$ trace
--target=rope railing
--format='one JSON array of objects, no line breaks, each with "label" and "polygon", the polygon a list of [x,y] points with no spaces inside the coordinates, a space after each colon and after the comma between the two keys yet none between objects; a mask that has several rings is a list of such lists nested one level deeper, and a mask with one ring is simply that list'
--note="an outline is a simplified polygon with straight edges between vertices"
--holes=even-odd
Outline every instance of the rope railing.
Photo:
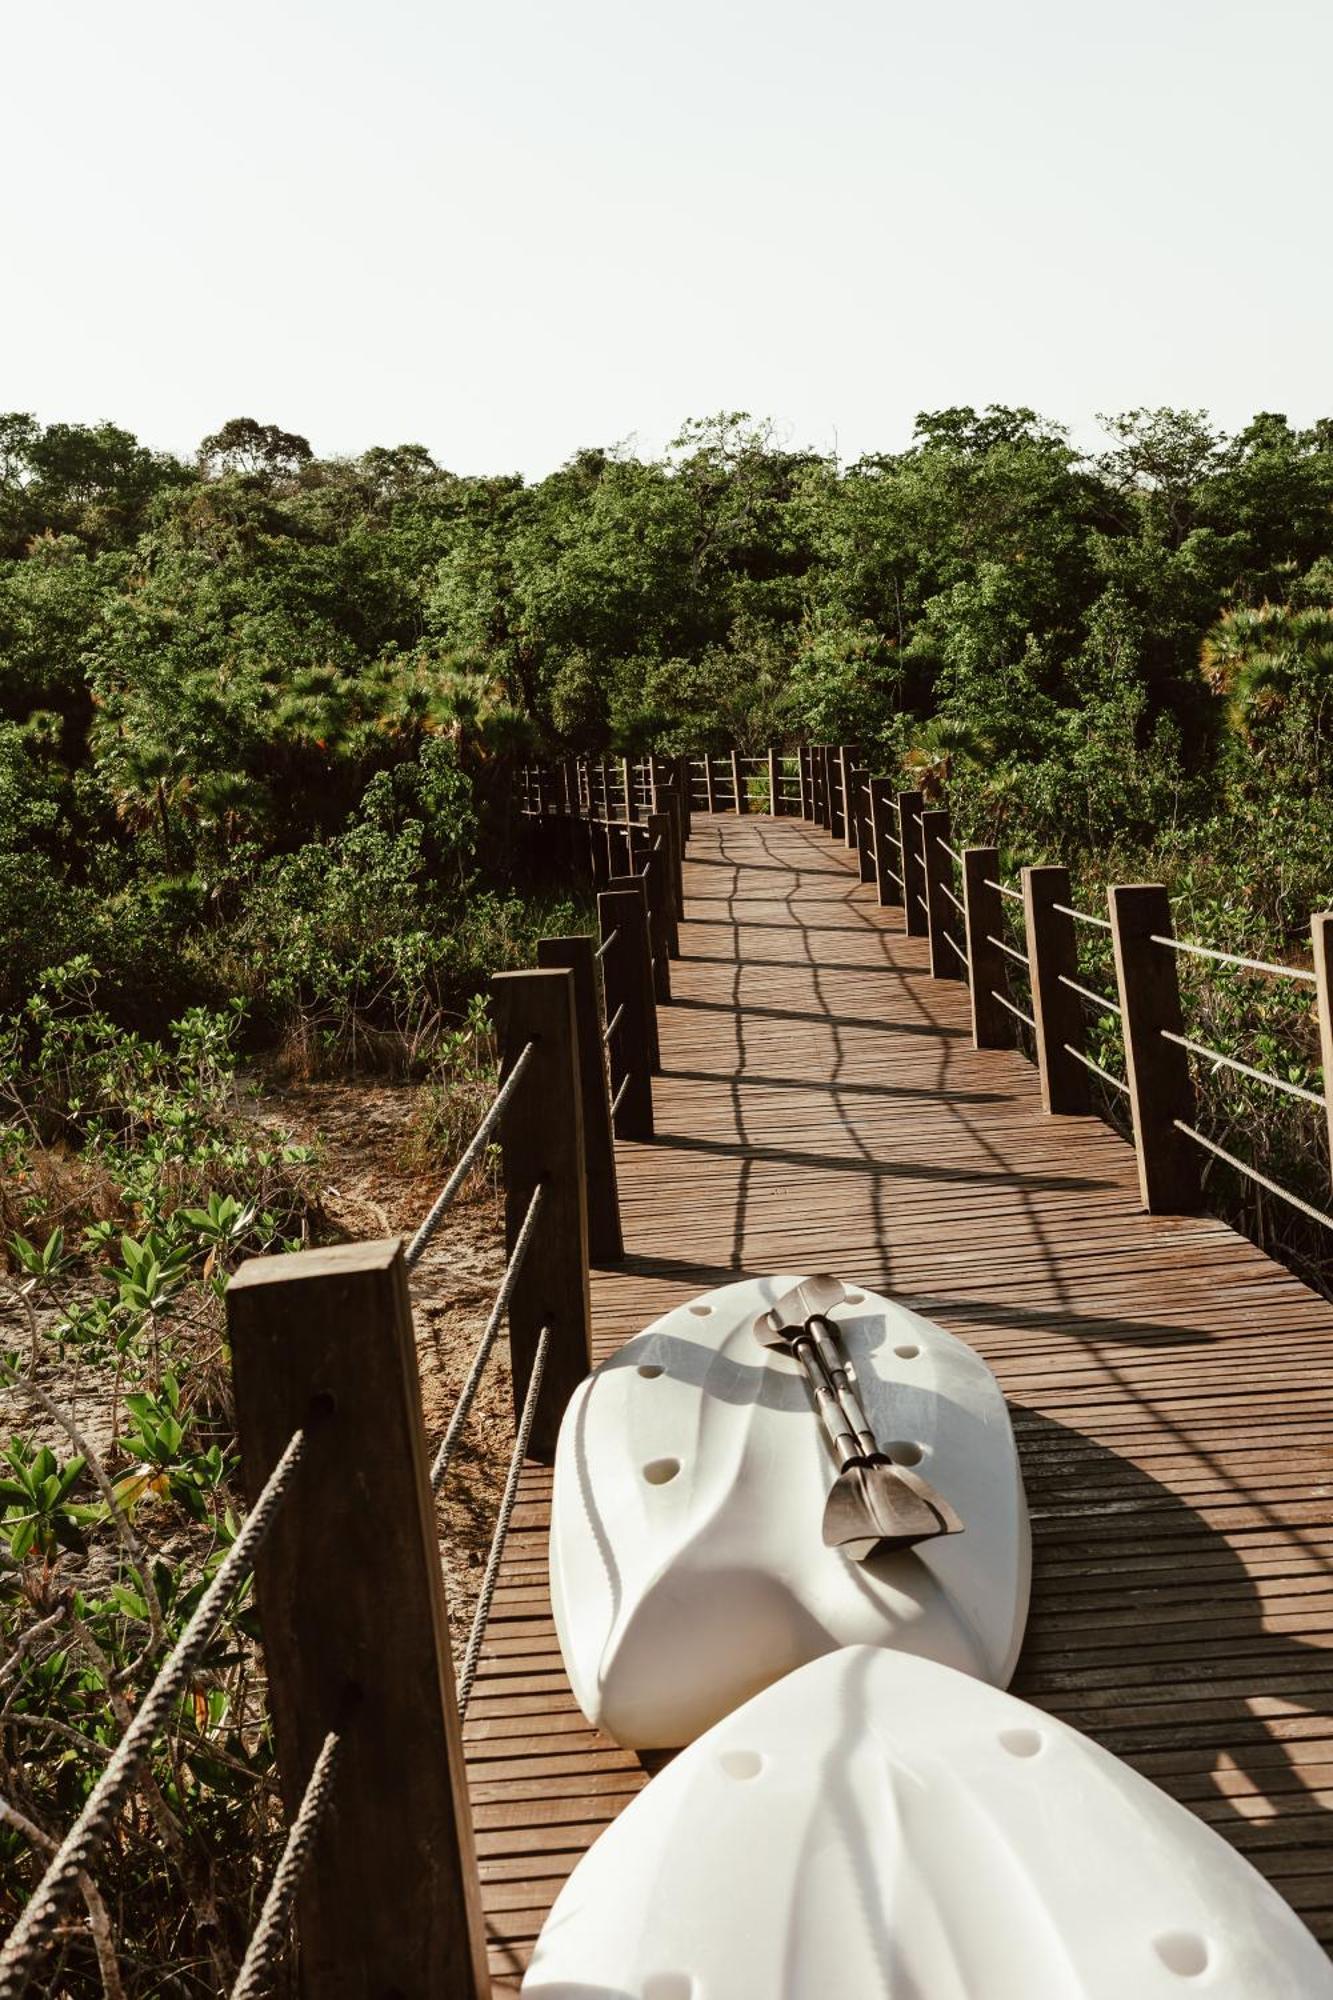
[{"label": "rope railing", "polygon": [[1022,903],[1024,898],[1021,892],[995,878],[983,878],[985,886],[989,887],[995,890],[1004,898]]},{"label": "rope railing", "polygon": [[88,1874],[127,1801],[155,1741],[201,1663],[220,1626],[237,1585],[249,1574],[253,1559],[289,1489],[304,1449],[305,1432],[297,1429],[274,1466],[240,1530],[154,1680],[0,1952],[0,2000],[20,2000],[67,1907],[79,1891],[80,1877]]},{"label": "rope railing", "polygon": [[625,1003],[621,1002],[617,1007],[614,1014],[601,1031],[601,1038],[604,1048],[609,1045],[620,1025],[625,1011]]},{"label": "rope railing", "polygon": [[940,881],[939,886],[942,892],[955,909],[961,916],[966,914],[964,903],[945,882]]},{"label": "rope railing", "polygon": [[1101,994],[1060,973],[1057,977],[1059,983],[1063,985],[1097,1010],[1119,1016],[1123,1015],[1123,1010],[1119,1002]]},{"label": "rope railing", "polygon": [[599,960],[605,957],[619,935],[619,927],[612,930],[596,949],[594,955]]},{"label": "rope railing", "polygon": [[1262,1070],[1176,1032],[1164,1028],[1159,1031],[1163,1038],[1214,1064],[1230,1069],[1277,1090],[1323,1108],[1325,1104],[1325,1095]]},{"label": "rope railing", "polygon": [[1129,1084],[1107,1070],[1081,1050],[1066,1042],[1062,1045],[1065,1052],[1119,1093],[1130,1095]]},{"label": "rope railing", "polygon": [[523,1267],[544,1199],[544,1184],[539,1182],[534,1189],[503,1274],[501,1282],[444,1436],[430,1470],[430,1484],[433,1492],[439,1492],[505,1317],[515,1285]]},{"label": "rope railing", "polygon": [[966,970],[970,971],[970,962],[966,951],[949,932],[945,931],[942,935],[945,941],[954,952],[961,962]]},{"label": "rope railing", "polygon": [[900,889],[904,887],[903,877],[886,865],[884,871],[887,876],[898,885]]},{"label": "rope railing", "polygon": [[1001,953],[1030,971],[1030,959],[1028,955],[1012,946],[995,934],[986,933],[986,941],[999,949]]},{"label": "rope railing", "polygon": [[1050,907],[1056,911],[1088,926],[1095,927],[1108,932],[1112,930],[1112,925],[1108,920],[1055,901]]},{"label": "rope railing", "polygon": [[963,856],[948,843],[942,836],[936,835],[935,838],[938,846],[959,866],[963,866]]},{"label": "rope railing", "polygon": [[994,999],[1007,1011],[1035,1033],[1036,1029],[1035,1019],[1022,1009],[1013,1003],[997,989],[991,988],[989,991],[990,997]]},{"label": "rope railing", "polygon": [[1285,977],[1313,984],[1317,983],[1315,973],[1304,969],[1246,957],[1161,934],[1152,934],[1150,941],[1182,954],[1198,956],[1276,976]]},{"label": "rope railing", "polygon": [[466,1713],[479,1662],[485,1629],[494,1595],[501,1561],[516,1501],[523,1463],[526,1457],[550,1342],[551,1327],[547,1324],[540,1330],[494,1534],[473,1621],[459,1674],[457,1693],[460,1717]]},{"label": "rope railing", "polygon": [[502,1115],[530,1063],[535,1045],[529,1042],[520,1052],[508,1075],[429,1212],[406,1246],[403,1259],[409,1271],[416,1265],[471,1172],[481,1158]]},{"label": "rope railing", "polygon": [[632,1072],[627,1072],[623,1078],[611,1101],[611,1111],[612,1117],[619,1108],[631,1080]]},{"label": "rope railing", "polygon": [[1181,1119],[1173,1119],[1172,1123],[1175,1129],[1267,1191],[1285,1202],[1311,1220],[1327,1229],[1333,1230],[1333,1218],[1266,1176],[1250,1164],[1233,1154]]},{"label": "rope railing", "polygon": [[332,1798],[341,1738],[334,1732],[327,1733],[293,1820],[229,2000],[261,2000],[270,1993],[288,1945],[297,1889],[323,1818]]}]

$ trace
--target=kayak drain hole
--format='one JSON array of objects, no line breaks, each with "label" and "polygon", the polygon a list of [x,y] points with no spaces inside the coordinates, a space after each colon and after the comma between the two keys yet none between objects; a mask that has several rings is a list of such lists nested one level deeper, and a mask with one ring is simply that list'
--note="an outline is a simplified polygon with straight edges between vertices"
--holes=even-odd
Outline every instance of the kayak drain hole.
[{"label": "kayak drain hole", "polygon": [[920,1353],[919,1346],[912,1344],[904,1344],[895,1347],[894,1351],[897,1357],[904,1359],[913,1359],[918,1357]]},{"label": "kayak drain hole", "polygon": [[1208,1969],[1210,1955],[1206,1941],[1196,1934],[1188,1932],[1170,1932],[1153,1939],[1154,1948],[1160,1960],[1168,1970],[1179,1976],[1189,1978],[1197,1977]]},{"label": "kayak drain hole", "polygon": [[664,1372],[663,1367],[655,1364],[640,1364],[637,1371],[642,1378],[651,1380],[659,1378]]},{"label": "kayak drain hole", "polygon": [[854,1304],[864,1302],[864,1294],[854,1291],[847,1291],[844,1295],[844,1303]]},{"label": "kayak drain hole", "polygon": [[720,1764],[726,1775],[737,1780],[749,1780],[755,1778],[762,1768],[763,1760],[759,1753],[749,1750],[740,1749],[721,1752]]},{"label": "kayak drain hole", "polygon": [[675,1478],[681,1469],[679,1460],[674,1458],[661,1458],[646,1463],[643,1468],[643,1476],[648,1483],[657,1486],[665,1485]]},{"label": "kayak drain hole", "polygon": [[1035,1729],[1019,1727],[1000,1732],[998,1740],[1003,1748],[1011,1755],[1022,1758],[1037,1756],[1043,1747],[1044,1739],[1041,1733]]},{"label": "kayak drain hole", "polygon": [[915,1442],[896,1440],[887,1445],[887,1453],[895,1465],[910,1467],[918,1465],[924,1457],[923,1447]]},{"label": "kayak drain hole", "polygon": [[714,1310],[711,1305],[698,1303],[690,1304],[689,1310],[692,1315],[702,1317],[710,1316]]}]

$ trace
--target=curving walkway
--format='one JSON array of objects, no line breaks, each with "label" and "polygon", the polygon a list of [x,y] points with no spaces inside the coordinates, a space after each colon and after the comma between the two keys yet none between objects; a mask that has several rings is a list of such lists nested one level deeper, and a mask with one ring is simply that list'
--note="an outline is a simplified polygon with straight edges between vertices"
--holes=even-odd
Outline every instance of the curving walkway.
[{"label": "curving walkway", "polygon": [[[656,1142],[618,1148],[627,1261],[593,1277],[594,1327],[600,1356],[681,1299],[746,1272],[824,1267],[900,1298],[974,1344],[995,1369],[1012,1407],[1035,1533],[1032,1617],[1014,1689],[1121,1754],[1217,1827],[1275,1883],[1327,1944],[1333,1936],[1333,1308],[1219,1222],[1141,1214],[1132,1150],[1096,1119],[1043,1117],[1034,1071],[1018,1053],[972,1050],[965,988],[929,978],[926,948],[857,881],[854,860],[817,828],[794,821],[695,815],[673,1004],[662,1011]],[[528,1466],[465,1733],[497,1992],[512,1991],[553,1896],[583,1850],[647,1779],[641,1762],[585,1725],[565,1684],[545,1586],[548,1470]]]}]

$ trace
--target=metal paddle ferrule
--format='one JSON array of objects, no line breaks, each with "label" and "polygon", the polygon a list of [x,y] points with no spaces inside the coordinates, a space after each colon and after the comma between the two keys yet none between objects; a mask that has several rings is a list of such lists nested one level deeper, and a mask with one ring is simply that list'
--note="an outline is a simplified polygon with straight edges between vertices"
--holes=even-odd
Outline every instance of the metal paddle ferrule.
[{"label": "metal paddle ferrule", "polygon": [[880,1551],[909,1548],[922,1541],[962,1531],[963,1523],[951,1505],[924,1479],[896,1463],[880,1449],[855,1387],[855,1374],[826,1309],[846,1295],[839,1280],[824,1275],[797,1286],[755,1321],[754,1332],[763,1345],[789,1352],[797,1361],[839,1472],[824,1507],[823,1542],[859,1562]]}]

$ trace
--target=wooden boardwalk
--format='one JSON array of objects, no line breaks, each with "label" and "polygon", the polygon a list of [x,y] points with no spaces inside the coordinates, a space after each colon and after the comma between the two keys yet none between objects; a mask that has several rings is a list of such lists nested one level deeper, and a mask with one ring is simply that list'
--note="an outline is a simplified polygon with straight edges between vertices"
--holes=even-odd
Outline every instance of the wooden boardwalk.
[{"label": "wooden boardwalk", "polygon": [[[1034,1525],[1033,1611],[1014,1690],[1118,1752],[1214,1825],[1267,1875],[1326,1943],[1333,1943],[1333,1308],[1219,1222],[1143,1215],[1131,1149],[1097,1119],[1043,1117],[1035,1072],[1019,1053],[972,1050],[965,988],[929,978],[925,940],[905,938],[899,912],[879,911],[845,850],[800,821],[695,816],[673,1005],[662,1010],[656,1142],[618,1148],[628,1259],[593,1278],[594,1327],[599,1358],[675,1303],[745,1273],[825,1268],[899,1298],[973,1344],[994,1368],[1011,1405]],[[545,1578],[549,1471],[528,1466],[465,1731],[497,1991],[513,1991],[555,1892],[587,1846],[647,1780],[641,1761],[586,1726],[562,1671]]]}]

